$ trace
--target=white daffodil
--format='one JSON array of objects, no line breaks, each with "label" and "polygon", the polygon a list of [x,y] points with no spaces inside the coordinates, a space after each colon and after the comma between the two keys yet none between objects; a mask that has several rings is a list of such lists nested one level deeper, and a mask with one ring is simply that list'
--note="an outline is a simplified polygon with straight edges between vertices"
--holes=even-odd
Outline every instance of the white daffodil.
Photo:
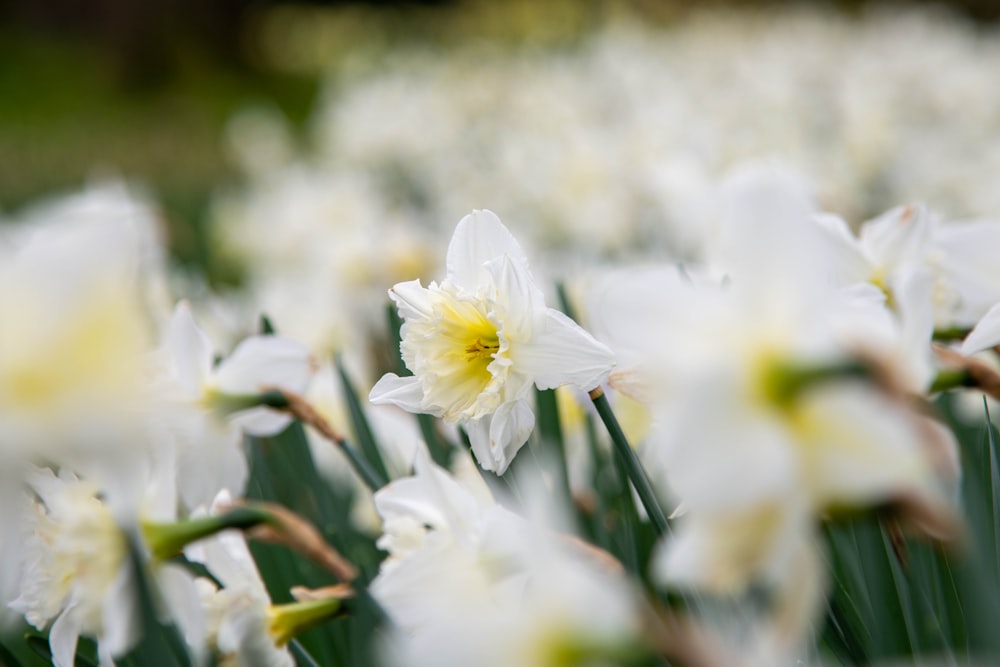
[{"label": "white daffodil", "polygon": [[532,279],[523,249],[493,212],[482,210],[468,215],[459,222],[448,249],[446,279],[423,287],[418,280],[396,284],[389,293],[403,318],[401,354],[413,377],[386,374],[370,392],[371,402],[395,404],[411,412],[431,414],[466,426],[475,455],[483,468],[502,475],[535,426],[529,394],[532,384],[543,390],[571,383],[588,390],[598,385],[613,367],[613,355],[609,349],[560,312],[545,306],[543,295]]},{"label": "white daffodil", "polygon": [[[470,459],[455,477],[437,466],[423,453],[416,459],[414,476],[396,480],[376,494],[376,505],[384,521],[384,534],[377,544],[390,553],[370,589],[396,623],[386,646],[388,663],[395,666],[521,665],[539,667],[573,664],[615,664],[635,649],[637,617],[629,586],[619,572],[606,570],[572,541],[540,524],[514,515],[495,502]],[[551,506],[551,497],[544,496],[545,503]]]},{"label": "white daffodil", "polygon": [[213,348],[205,333],[197,326],[186,303],[181,301],[168,325],[160,352],[161,375],[157,379],[157,387],[165,403],[163,417],[178,446],[177,462],[179,469],[178,481],[181,500],[190,508],[209,503],[220,489],[227,488],[236,493],[242,492],[248,470],[241,442],[243,432],[259,436],[275,435],[292,421],[289,415],[264,407],[251,407],[223,415],[228,407],[250,399],[268,387],[279,387],[298,392],[304,391],[311,373],[310,357],[306,349],[296,342],[276,336],[254,336],[242,341],[230,355],[215,366]]},{"label": "white daffodil", "polygon": [[[794,616],[802,620],[782,647],[796,651],[822,598],[822,586],[803,586],[818,571],[817,525],[828,513],[845,508],[862,509],[911,498],[942,515],[948,515],[945,487],[953,470],[938,470],[934,448],[950,449],[953,444],[932,442],[922,416],[875,380],[869,355],[884,364],[879,347],[861,346],[867,333],[891,339],[884,306],[844,289],[836,270],[842,266],[799,193],[755,176],[729,191],[714,258],[727,277],[721,285],[701,284],[676,271],[644,274],[657,282],[636,280],[632,291],[616,291],[606,306],[594,310],[639,379],[625,388],[640,387],[655,420],[643,452],[652,474],[687,510],[655,560],[661,580],[718,594],[740,596],[757,583],[775,591],[774,619]],[[930,347],[930,316],[922,318],[923,347]]]},{"label": "white daffodil", "polygon": [[28,460],[43,459],[65,463],[70,456],[77,461],[100,449],[118,451],[121,443],[132,441],[121,433],[130,427],[137,408],[143,356],[149,349],[148,314],[143,291],[146,281],[141,267],[147,211],[120,210],[113,203],[82,197],[41,210],[24,221],[33,223],[4,228],[0,234],[0,377],[0,450]]},{"label": "white daffodil", "polygon": [[[20,596],[10,604],[12,608],[24,614],[26,621],[40,630],[53,621],[49,636],[54,663],[59,666],[72,666],[78,638],[81,634],[97,638],[103,659],[121,653],[129,648],[136,637],[130,618],[135,615],[130,569],[125,567],[128,556],[126,538],[106,504],[97,498],[97,486],[68,477],[57,478],[47,471],[40,471],[29,481],[42,502],[36,504],[30,534],[24,548],[24,568]],[[107,634],[113,635],[114,640],[104,641]]]},{"label": "white daffodil", "polygon": [[[213,576],[213,580],[202,578],[196,581],[205,618],[204,635],[210,649],[217,654],[220,666],[289,667],[297,663],[285,647],[296,635],[341,613],[343,599],[351,594],[349,587],[342,585],[313,590],[297,587],[290,589],[295,602],[273,605],[242,532],[227,530],[188,546],[184,553],[193,561],[202,563]],[[193,515],[200,517],[221,514],[232,501],[228,491],[221,491],[216,497],[209,512],[200,507]]]},{"label": "white daffodil", "polygon": [[[117,471],[114,486],[104,487],[64,471],[58,477],[49,469],[32,469],[26,480],[36,498],[23,528],[26,536],[22,547],[19,596],[8,605],[39,630],[49,629],[49,642],[56,667],[72,667],[79,636],[95,638],[102,666],[113,665],[113,658],[127,652],[140,637],[138,601],[135,572],[130,559],[127,530],[139,535],[144,521],[171,521],[176,508],[172,478],[175,470],[168,459]],[[195,595],[194,580],[178,565],[150,561],[150,573],[167,606],[163,611],[173,617],[195,649],[199,643],[201,620],[187,612]],[[140,539],[139,550],[145,553],[146,545]]]}]

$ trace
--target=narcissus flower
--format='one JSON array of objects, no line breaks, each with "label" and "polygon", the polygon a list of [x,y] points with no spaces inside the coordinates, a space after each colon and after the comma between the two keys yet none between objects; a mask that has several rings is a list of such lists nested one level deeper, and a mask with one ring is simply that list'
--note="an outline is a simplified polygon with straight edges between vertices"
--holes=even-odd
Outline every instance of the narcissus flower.
[{"label": "narcissus flower", "polygon": [[580,664],[626,664],[640,655],[636,607],[628,583],[617,568],[580,547],[574,539],[553,531],[538,515],[551,509],[551,495],[538,493],[528,504],[532,521],[512,513],[496,502],[469,458],[459,463],[455,475],[435,465],[424,451],[418,450],[413,476],[395,480],[375,494],[375,504],[383,520],[384,531],[377,544],[389,553],[370,589],[394,622],[381,648],[385,664],[400,667],[455,665],[550,667]]},{"label": "narcissus flower", "polygon": [[524,251],[494,213],[482,209],[464,217],[457,227],[447,253],[447,277],[440,283],[432,282],[425,288],[416,280],[397,284],[388,292],[403,318],[401,354],[413,377],[386,374],[371,391],[370,400],[375,404],[392,403],[414,413],[426,413],[466,426],[476,458],[483,468],[502,475],[535,426],[529,395],[532,384],[543,390],[571,383],[587,390],[599,385],[614,365],[611,351],[559,311],[545,307],[544,298],[529,271]]},{"label": "narcissus flower", "polygon": [[252,336],[242,341],[229,356],[215,365],[213,344],[195,322],[187,302],[180,302],[167,326],[158,359],[160,372],[154,379],[154,386],[163,401],[162,417],[177,446],[178,484],[181,502],[189,508],[208,503],[222,487],[240,493],[246,481],[248,470],[241,444],[243,433],[264,437],[280,433],[291,421],[291,416],[257,404],[257,394],[269,387],[279,387],[298,392],[304,391],[311,377],[312,365],[307,348],[294,341],[276,336]]}]

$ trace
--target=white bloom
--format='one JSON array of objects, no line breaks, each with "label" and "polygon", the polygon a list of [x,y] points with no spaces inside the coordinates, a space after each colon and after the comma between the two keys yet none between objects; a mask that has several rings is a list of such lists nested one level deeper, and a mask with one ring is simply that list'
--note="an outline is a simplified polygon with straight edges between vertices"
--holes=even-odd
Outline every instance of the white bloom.
[{"label": "white bloom", "polygon": [[304,391],[311,373],[309,354],[304,347],[293,341],[275,336],[254,336],[242,341],[230,355],[215,366],[211,342],[194,321],[187,304],[181,301],[168,325],[160,352],[161,374],[157,379],[157,387],[165,403],[164,418],[178,445],[179,489],[182,500],[188,508],[207,503],[224,487],[238,493],[243,490],[248,470],[242,443],[242,432],[260,436],[275,435],[292,421],[289,415],[264,407],[252,407],[227,416],[219,413],[228,400],[238,400],[258,394],[266,387],[278,387],[298,392]]},{"label": "white bloom", "polygon": [[[660,580],[725,595],[742,595],[754,584],[764,584],[779,594],[774,614],[785,618],[796,599],[791,592],[817,573],[816,525],[829,512],[842,508],[867,508],[908,496],[941,507],[945,496],[923,422],[907,403],[890,395],[858,371],[858,342],[871,331],[891,340],[884,303],[842,288],[837,269],[843,266],[796,191],[784,195],[774,182],[743,180],[741,192],[734,189],[714,252],[728,279],[721,285],[699,284],[676,272],[647,272],[629,292],[612,295],[620,304],[594,310],[630,362],[652,410],[654,426],[642,452],[651,472],[687,509],[656,560]],[[812,602],[799,615],[798,636],[784,645],[794,652],[822,598],[821,584],[807,589]],[[929,347],[930,317],[922,322],[924,348]],[[908,289],[898,289],[897,300],[911,297]]]},{"label": "white bloom", "polygon": [[[268,611],[271,601],[245,540],[240,532],[229,530],[189,546],[184,551],[192,561],[202,563],[221,584],[221,589],[205,577],[198,579],[197,584],[205,620],[205,639],[221,654],[224,665],[250,665],[262,667],[291,667],[295,662],[286,649],[278,647],[269,630]],[[212,504],[211,513],[215,514],[232,499],[224,490],[218,494]],[[200,509],[191,516],[202,516],[207,513]]]},{"label": "white bloom", "polygon": [[372,403],[392,403],[412,412],[427,413],[466,425],[475,455],[483,469],[503,473],[520,447],[525,443],[535,423],[529,396],[532,383],[543,390],[570,383],[589,390],[601,383],[614,364],[611,352],[563,314],[545,306],[543,296],[531,277],[523,250],[493,213],[485,210],[469,214],[459,223],[448,249],[446,279],[423,288],[418,280],[395,285],[389,293],[403,318],[401,354],[413,377],[384,376],[371,391]]},{"label": "white bloom", "polygon": [[564,664],[565,657],[580,651],[595,664],[613,664],[616,651],[627,650],[636,637],[636,615],[629,587],[621,576],[602,570],[568,540],[509,512],[495,502],[472,463],[454,477],[435,465],[425,455],[417,455],[415,476],[395,481],[376,494],[376,504],[384,521],[384,534],[377,544],[390,554],[370,589],[396,622],[388,649],[389,663],[398,666],[522,665],[533,667]]},{"label": "white bloom", "polygon": [[85,447],[90,454],[98,447],[114,449],[129,438],[121,436],[135,412],[144,354],[150,342],[140,269],[143,253],[145,212],[117,210],[114,204],[82,197],[53,205],[30,218],[31,226],[4,228],[0,234],[0,373],[0,449],[34,461],[42,457],[62,463]]},{"label": "white bloom", "polygon": [[[69,478],[56,479],[51,473],[39,471],[31,481],[33,489],[43,501],[36,505],[31,535],[25,545],[23,581],[20,596],[10,605],[25,615],[26,620],[38,629],[44,629],[55,619],[49,636],[54,660],[59,667],[72,665],[78,637],[83,634],[101,639],[108,626],[118,623],[129,626],[133,608],[129,569],[124,567],[127,557],[127,541],[106,505],[96,497],[97,488],[87,483]],[[115,646],[98,641],[103,655],[109,656],[129,649],[131,640]]]},{"label": "white bloom", "polygon": [[[103,488],[64,472],[57,478],[49,469],[36,469],[27,477],[30,488],[39,498],[25,524],[27,537],[23,546],[20,595],[9,605],[40,631],[49,627],[49,641],[56,667],[72,667],[78,639],[82,635],[97,639],[101,665],[111,665],[112,658],[126,653],[139,638],[139,614],[137,592],[125,529],[138,530],[140,518],[158,521],[169,520],[176,505],[167,478],[174,474],[169,461],[161,461],[144,469],[120,470],[126,478],[115,488]],[[168,610],[189,637],[198,636],[199,619],[180,612],[194,594],[193,579],[177,566],[159,562],[150,574],[163,587]]]}]

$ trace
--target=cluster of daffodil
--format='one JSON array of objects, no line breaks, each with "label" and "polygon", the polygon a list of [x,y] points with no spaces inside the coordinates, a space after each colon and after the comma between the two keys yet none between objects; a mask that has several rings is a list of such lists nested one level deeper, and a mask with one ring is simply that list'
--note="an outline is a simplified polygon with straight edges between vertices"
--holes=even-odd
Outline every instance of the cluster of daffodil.
[{"label": "cluster of daffodil", "polygon": [[231,123],[230,144],[247,174],[245,187],[220,195],[214,211],[222,247],[246,267],[252,303],[283,323],[283,331],[308,343],[351,347],[368,337],[358,321],[381,324],[381,286],[432,272],[442,256],[439,239],[469,209],[490,201],[502,218],[533,221],[520,235],[522,242],[544,254],[546,267],[573,268],[596,258],[697,256],[707,201],[717,180],[745,159],[774,159],[798,169],[815,185],[821,206],[858,221],[906,201],[930,201],[949,218],[992,217],[1000,206],[992,175],[1000,168],[1000,101],[991,93],[1000,71],[1000,49],[990,26],[972,26],[947,12],[898,8],[860,10],[850,15],[803,5],[778,11],[701,10],[657,29],[622,17],[562,48],[503,49],[475,43],[440,49],[391,49],[366,66],[356,60],[332,74],[306,132],[306,150],[298,150],[294,134],[274,113],[248,113]]},{"label": "cluster of daffodil", "polygon": [[0,301],[6,312],[0,325],[0,449],[4,514],[0,546],[5,622],[16,612],[37,629],[46,631],[54,665],[72,665],[80,635],[97,640],[101,664],[127,653],[140,639],[142,623],[136,587],[145,567],[157,585],[158,612],[181,630],[190,654],[202,662],[211,653],[236,656],[255,650],[270,664],[293,664],[284,647],[267,639],[268,597],[240,537],[219,538],[186,554],[209,569],[200,577],[171,561],[191,542],[233,527],[271,523],[291,543],[294,524],[266,511],[225,502],[228,493],[242,495],[249,473],[242,439],[248,434],[271,435],[284,431],[293,417],[265,407],[257,397],[265,386],[301,392],[312,371],[309,352],[298,343],[275,336],[249,336],[222,357],[181,300],[171,311],[152,210],[120,186],[107,186],[38,207],[2,228]]},{"label": "cluster of daffodil", "polygon": [[[461,219],[448,244],[441,281],[401,281],[390,288],[389,362],[368,361],[359,350],[341,349],[337,363],[317,362],[317,351],[266,329],[219,350],[196,321],[188,301],[174,301],[150,206],[121,186],[98,188],[30,210],[2,229],[0,276],[0,487],[3,511],[0,590],[8,615],[34,626],[55,666],[75,665],[81,636],[96,641],[95,661],[118,664],[291,664],[480,665],[782,665],[837,656],[821,628],[834,624],[847,651],[861,642],[837,605],[843,591],[879,602],[883,589],[832,588],[831,526],[875,518],[901,568],[906,566],[905,529],[917,543],[958,544],[963,533],[961,453],[954,432],[935,416],[932,396],[967,387],[1000,398],[1000,375],[990,364],[1000,340],[1000,275],[992,256],[1000,244],[1000,222],[948,222],[918,204],[894,208],[856,228],[819,208],[798,175],[773,167],[747,166],[714,185],[698,231],[700,252],[685,261],[597,267],[554,300],[529,266],[529,255],[494,213],[479,209]],[[148,648],[154,631],[173,641],[171,653]],[[374,382],[367,368],[395,368]],[[276,546],[250,549],[247,537]],[[991,578],[976,583],[990,597]]]}]

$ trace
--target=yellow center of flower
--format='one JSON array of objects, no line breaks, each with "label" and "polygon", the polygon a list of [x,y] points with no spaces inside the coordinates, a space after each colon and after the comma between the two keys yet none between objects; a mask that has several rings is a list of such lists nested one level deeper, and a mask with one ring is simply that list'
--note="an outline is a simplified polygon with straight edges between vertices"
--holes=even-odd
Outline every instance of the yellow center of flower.
[{"label": "yellow center of flower", "polygon": [[440,408],[445,419],[453,421],[463,418],[475,418],[495,410],[500,398],[490,388],[499,389],[503,380],[497,377],[498,368],[493,366],[494,362],[506,356],[506,345],[496,325],[487,315],[489,305],[481,300],[463,297],[441,290],[435,293],[436,298],[432,317],[410,321],[403,343],[403,354],[408,366],[415,374],[425,379],[424,390],[427,401]]},{"label": "yellow center of flower", "polygon": [[140,314],[128,297],[127,290],[120,289],[91,295],[92,302],[83,305],[75,312],[65,314],[61,328],[51,328],[47,322],[48,312],[27,305],[11,323],[0,328],[0,340],[4,353],[0,363],[0,394],[8,404],[22,410],[57,409],[67,401],[88,398],[95,404],[103,400],[110,403],[130,394],[138,377],[138,359],[144,346],[145,330]]},{"label": "yellow center of flower", "polygon": [[487,358],[491,358],[498,351],[500,346],[498,337],[495,335],[485,341],[481,338],[477,337],[475,341],[466,347],[465,350],[467,361],[472,362],[478,359]]}]

